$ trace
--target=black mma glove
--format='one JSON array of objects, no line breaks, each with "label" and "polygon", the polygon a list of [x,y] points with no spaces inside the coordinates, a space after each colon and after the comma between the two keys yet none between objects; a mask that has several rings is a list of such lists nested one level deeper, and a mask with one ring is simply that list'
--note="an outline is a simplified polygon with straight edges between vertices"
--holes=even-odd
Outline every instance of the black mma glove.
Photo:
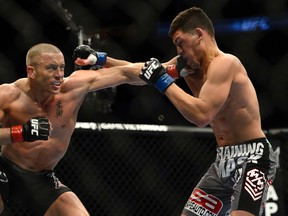
[{"label": "black mma glove", "polygon": [[91,48],[90,46],[86,45],[81,45],[77,47],[76,47],[73,53],[72,58],[74,64],[77,58],[90,60],[89,61],[89,65],[97,65],[102,66],[106,63],[107,55],[105,52],[98,52]]},{"label": "black mma glove", "polygon": [[159,61],[159,60],[155,58],[151,58],[150,61],[146,62],[139,75],[141,79],[145,81],[147,83],[154,86],[162,93],[164,93],[169,86],[176,81],[169,75],[168,75],[166,70]]},{"label": "black mma glove", "polygon": [[171,65],[167,66],[166,70],[169,75],[173,78],[177,79],[181,77],[184,77],[188,75],[193,73],[194,71],[188,66],[186,62],[181,55],[177,59],[177,63],[175,65]]},{"label": "black mma glove", "polygon": [[50,134],[50,124],[47,118],[43,117],[37,117],[29,119],[29,121],[22,125],[18,125],[14,126],[11,127],[11,133],[12,141],[15,142],[21,142],[25,141],[32,142],[38,140],[48,140],[48,138]]}]

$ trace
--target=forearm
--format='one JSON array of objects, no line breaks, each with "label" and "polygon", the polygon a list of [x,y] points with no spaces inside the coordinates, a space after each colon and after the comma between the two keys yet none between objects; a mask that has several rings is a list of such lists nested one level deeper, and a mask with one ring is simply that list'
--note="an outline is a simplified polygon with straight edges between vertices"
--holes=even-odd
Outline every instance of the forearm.
[{"label": "forearm", "polygon": [[145,85],[146,83],[139,77],[139,73],[140,73],[142,66],[143,68],[144,63],[132,63],[122,66],[121,67],[122,73],[123,71],[124,76],[128,78],[128,82],[129,84],[138,85]]},{"label": "forearm", "polygon": [[207,126],[210,122],[212,118],[211,113],[207,107],[206,102],[198,98],[192,96],[188,94],[174,83],[165,91],[165,94],[175,107],[182,115],[185,119],[199,127],[203,127]]},{"label": "forearm", "polygon": [[104,66],[105,67],[110,68],[108,67],[119,66],[123,66],[131,64],[132,63],[124,60],[121,60],[117,59],[107,56],[106,62]]},{"label": "forearm", "polygon": [[[107,58],[106,62],[104,66],[107,67],[119,66],[123,66],[131,64],[131,62],[124,60],[117,59],[107,56]],[[172,64],[176,64],[177,62],[177,57],[179,56],[176,56],[174,57],[168,61],[162,64],[165,66],[172,65]],[[144,63],[145,62],[141,63],[144,64]],[[136,64],[138,64],[137,62]]]},{"label": "forearm", "polygon": [[11,131],[10,128],[0,128],[0,145],[9,144],[7,143],[12,143],[11,135]]},{"label": "forearm", "polygon": [[173,65],[177,63],[177,58],[180,56],[176,56],[174,57],[168,61],[164,63],[161,64],[166,67],[170,65]]}]

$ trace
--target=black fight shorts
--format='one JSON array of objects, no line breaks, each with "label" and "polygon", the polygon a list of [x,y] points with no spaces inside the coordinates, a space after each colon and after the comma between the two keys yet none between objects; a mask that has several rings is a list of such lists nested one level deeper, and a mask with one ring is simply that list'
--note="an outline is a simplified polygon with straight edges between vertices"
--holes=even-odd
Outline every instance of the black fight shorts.
[{"label": "black fight shorts", "polygon": [[[71,191],[67,186],[63,185],[55,175],[54,171],[33,172],[22,169],[10,161],[0,156],[0,192],[3,198],[4,204],[10,201],[19,203],[25,208],[29,210],[37,216],[43,216],[47,210],[56,199],[64,192]],[[3,178],[6,181],[2,181]]]},{"label": "black fight shorts", "polygon": [[188,216],[196,215],[200,216],[204,215],[211,216],[228,216],[232,210],[241,210],[249,212],[255,215],[262,215],[264,208],[268,189],[275,177],[277,166],[278,168],[278,159],[269,142],[266,138],[262,138],[253,140],[240,144],[217,148],[217,156],[215,161],[208,170],[194,189],[185,206],[182,213]]}]

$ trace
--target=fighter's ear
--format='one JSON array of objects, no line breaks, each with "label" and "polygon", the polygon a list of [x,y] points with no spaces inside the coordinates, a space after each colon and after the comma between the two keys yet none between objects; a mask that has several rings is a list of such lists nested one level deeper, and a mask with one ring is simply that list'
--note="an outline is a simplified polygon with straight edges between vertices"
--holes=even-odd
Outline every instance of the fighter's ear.
[{"label": "fighter's ear", "polygon": [[35,68],[32,66],[28,65],[26,68],[27,73],[27,77],[31,78],[35,78],[35,73],[36,75]]},{"label": "fighter's ear", "polygon": [[195,31],[196,34],[200,39],[203,35],[203,29],[201,28],[196,28]]}]

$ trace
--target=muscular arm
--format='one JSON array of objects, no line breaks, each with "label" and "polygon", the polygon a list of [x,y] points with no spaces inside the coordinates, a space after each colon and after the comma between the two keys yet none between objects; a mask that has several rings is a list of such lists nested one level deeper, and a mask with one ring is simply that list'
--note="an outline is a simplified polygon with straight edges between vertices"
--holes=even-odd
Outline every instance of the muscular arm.
[{"label": "muscular arm", "polygon": [[[90,46],[86,45],[79,45],[81,46],[76,47],[73,53],[72,58],[75,64],[82,66],[92,65],[94,64],[105,67],[105,68],[109,68],[117,66],[126,66],[132,64],[131,62],[124,60],[113,58],[109,56],[104,52],[98,52],[91,48]],[[171,65],[172,64],[176,64],[178,55],[177,57],[176,55],[175,57],[168,61],[162,64],[165,66]]]},{"label": "muscular arm", "polygon": [[[106,62],[103,68],[95,71],[93,70],[81,70],[73,72],[70,77],[66,78],[64,88],[65,90],[77,89],[81,91],[76,94],[78,94],[81,92],[84,94],[88,92],[119,85],[125,83],[135,85],[145,85],[146,83],[140,79],[139,75],[141,70],[145,63],[133,63],[123,60],[115,59],[111,57],[107,57]],[[177,63],[177,56],[166,62],[162,64],[165,66]],[[86,59],[81,59],[81,64],[86,65]],[[77,58],[78,64],[80,58]]]},{"label": "muscular arm", "polygon": [[5,111],[4,111],[9,105],[11,103],[18,97],[20,93],[13,87],[13,84],[3,84],[1,85],[0,86],[0,120],[1,124],[0,131],[0,145],[11,143],[12,143],[11,135],[9,126],[7,129],[3,124],[2,125],[5,115]]},{"label": "muscular arm", "polygon": [[11,135],[10,132],[10,128],[0,128],[0,145],[9,144],[7,143],[12,143]]},{"label": "muscular arm", "polygon": [[188,94],[181,89],[175,84],[173,84],[166,90],[165,94],[179,111],[187,120],[196,125],[200,127],[205,127],[210,123],[226,101],[228,97],[230,90],[231,84],[233,80],[235,70],[237,70],[237,65],[234,58],[228,57],[226,56],[212,61],[207,72],[207,78],[199,91],[199,95],[195,97]]},{"label": "muscular arm", "polygon": [[[11,143],[12,143],[11,135],[10,130],[10,128],[2,128],[2,126],[1,124],[0,131],[0,145]],[[3,118],[4,117],[4,113],[3,110],[0,110],[0,117],[1,123]],[[0,88],[1,90],[1,86]]]},{"label": "muscular arm", "polygon": [[168,65],[172,65],[177,63],[177,60],[178,56],[176,56],[174,57],[168,61],[164,63],[161,64],[165,67],[167,67]]},{"label": "muscular arm", "polygon": [[[107,56],[107,58],[106,62],[104,66],[107,67],[122,66],[126,66],[130,64],[131,64],[133,63],[123,60],[121,60],[110,57]],[[168,61],[164,63],[162,63],[163,66],[167,66],[169,65],[176,64],[177,60],[176,60],[178,56],[176,56],[174,57]],[[144,65],[144,62],[143,63]]]},{"label": "muscular arm", "polygon": [[115,66],[123,66],[131,64],[132,63],[124,60],[121,60],[117,59],[107,56],[107,59],[105,64],[104,67],[108,67],[107,68]]},{"label": "muscular arm", "polygon": [[66,78],[64,86],[65,91],[78,88],[78,89],[82,89],[82,93],[84,94],[91,91],[94,91],[110,87],[115,86],[126,83],[126,84],[139,85],[144,85],[145,83],[140,79],[139,74],[140,71],[143,66],[143,63],[136,63],[132,64],[128,64],[123,66],[116,66],[109,68],[105,68],[94,71],[95,70],[82,70],[76,71],[69,76],[71,77]]}]

